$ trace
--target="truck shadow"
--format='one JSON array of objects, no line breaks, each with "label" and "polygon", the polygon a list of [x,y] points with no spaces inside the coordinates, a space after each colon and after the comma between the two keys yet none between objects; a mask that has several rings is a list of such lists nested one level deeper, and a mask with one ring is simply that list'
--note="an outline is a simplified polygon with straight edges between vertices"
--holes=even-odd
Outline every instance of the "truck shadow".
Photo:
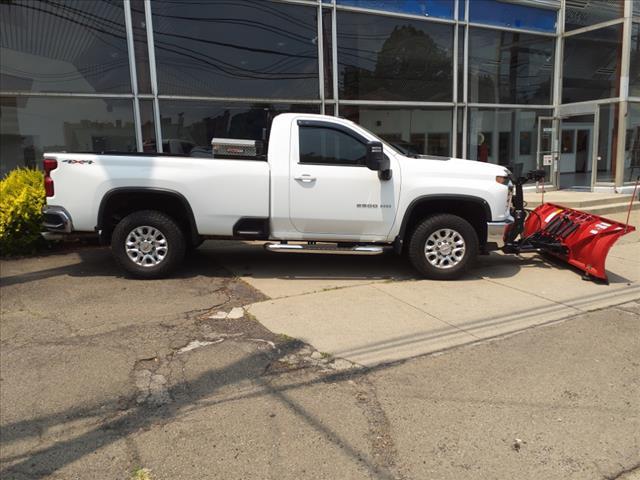
[{"label": "truck shadow", "polygon": [[[171,279],[185,279],[239,276],[261,279],[312,280],[336,280],[373,281],[380,280],[399,281],[421,279],[407,260],[391,253],[377,256],[366,256],[302,254],[282,254],[266,252],[261,244],[225,241],[208,241],[199,249],[187,255],[181,268],[172,275]],[[4,261],[0,283],[2,287],[62,276],[81,277],[109,277],[132,281],[139,281],[130,278],[115,264],[108,247],[89,246],[68,251],[41,256]],[[571,269],[580,277],[581,272],[558,260],[537,255],[522,257],[492,253],[486,256],[481,256],[468,274],[458,281],[473,280],[480,276],[491,279],[511,278],[526,269]],[[609,273],[609,279],[611,284],[630,283],[630,279]]]},{"label": "truck shadow", "polygon": [[[108,247],[84,247],[73,251],[47,254],[42,256],[4,260],[0,279],[0,286],[4,287],[57,277],[69,276],[74,277],[99,277],[120,278],[124,280],[137,281],[128,277],[115,263]],[[231,273],[221,267],[214,257],[209,255],[201,256],[198,251],[186,256],[183,266],[172,275],[171,279],[187,279],[201,277],[232,277]],[[153,282],[164,281],[160,280],[146,280],[146,282]]]},{"label": "truck shadow", "polygon": [[[400,257],[392,253],[375,256],[364,256],[275,253],[265,251],[260,243],[228,242],[208,241],[196,253],[204,260],[211,255],[236,276],[260,279],[305,280],[346,280],[365,281],[386,280],[397,281],[421,279],[404,256]],[[476,280],[479,276],[490,279],[502,279],[514,277],[523,271],[534,269],[548,270],[567,269],[575,272],[576,276],[581,277],[583,273],[558,259],[531,253],[525,256],[507,255],[494,252],[489,255],[480,256],[475,264],[466,275],[456,282]],[[629,283],[629,279],[609,273],[610,283]]]}]

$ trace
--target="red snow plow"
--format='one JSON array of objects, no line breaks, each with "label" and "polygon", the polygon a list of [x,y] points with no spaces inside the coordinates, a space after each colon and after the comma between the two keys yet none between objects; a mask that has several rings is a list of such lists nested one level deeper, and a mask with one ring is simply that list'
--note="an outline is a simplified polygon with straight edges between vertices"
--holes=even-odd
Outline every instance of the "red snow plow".
[{"label": "red snow plow", "polygon": [[514,180],[516,190],[513,199],[513,210],[514,222],[505,232],[505,245],[502,250],[506,253],[514,253],[539,252],[548,253],[583,271],[586,277],[607,282],[605,263],[608,252],[618,238],[630,232],[635,231],[635,227],[596,215],[549,203],[544,203],[533,210],[526,210],[524,206],[522,186],[528,180],[542,180],[545,171],[532,171],[525,177],[520,177]]}]

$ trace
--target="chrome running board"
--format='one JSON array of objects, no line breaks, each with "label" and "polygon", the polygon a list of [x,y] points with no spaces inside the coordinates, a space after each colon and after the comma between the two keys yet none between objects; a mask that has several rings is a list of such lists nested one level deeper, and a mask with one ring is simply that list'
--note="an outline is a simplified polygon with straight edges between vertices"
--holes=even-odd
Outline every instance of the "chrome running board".
[{"label": "chrome running board", "polygon": [[384,253],[384,248],[381,246],[365,245],[367,246],[340,247],[335,245],[301,244],[277,243],[265,243],[264,248],[269,251],[280,253],[305,253],[328,254],[359,255],[379,255]]}]

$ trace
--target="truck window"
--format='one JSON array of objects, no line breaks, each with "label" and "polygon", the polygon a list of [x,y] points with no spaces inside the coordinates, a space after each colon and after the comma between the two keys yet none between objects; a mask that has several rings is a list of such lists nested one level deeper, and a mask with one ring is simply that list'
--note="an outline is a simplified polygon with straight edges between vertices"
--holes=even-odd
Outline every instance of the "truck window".
[{"label": "truck window", "polygon": [[366,147],[363,143],[351,136],[343,132],[329,128],[299,126],[299,137],[300,163],[311,164],[346,165],[364,165],[366,158]]}]

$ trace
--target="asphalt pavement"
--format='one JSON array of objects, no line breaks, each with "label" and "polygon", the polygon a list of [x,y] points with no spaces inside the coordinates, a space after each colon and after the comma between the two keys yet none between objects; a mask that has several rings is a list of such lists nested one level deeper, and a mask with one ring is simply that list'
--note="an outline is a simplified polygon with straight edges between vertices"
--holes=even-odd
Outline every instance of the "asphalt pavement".
[{"label": "asphalt pavement", "polygon": [[[365,368],[286,335],[273,334],[242,307],[268,301],[267,295],[217,265],[226,259],[207,247],[192,256],[178,277],[157,282],[123,279],[104,248],[84,248],[76,252],[0,262],[0,477],[4,479],[132,479],[135,471],[145,467],[153,479],[213,478],[228,479],[358,479],[362,478],[399,479],[591,479],[634,478],[640,467],[640,306],[637,301],[588,312],[579,311],[557,322],[401,361]],[[353,258],[343,265],[343,282],[351,270],[387,285],[395,281],[384,273]],[[347,310],[341,327],[334,330],[336,342],[352,327]],[[403,322],[402,313],[389,314],[388,323]],[[465,294],[467,282],[448,284]],[[325,304],[324,309],[340,308],[339,304]]]}]

